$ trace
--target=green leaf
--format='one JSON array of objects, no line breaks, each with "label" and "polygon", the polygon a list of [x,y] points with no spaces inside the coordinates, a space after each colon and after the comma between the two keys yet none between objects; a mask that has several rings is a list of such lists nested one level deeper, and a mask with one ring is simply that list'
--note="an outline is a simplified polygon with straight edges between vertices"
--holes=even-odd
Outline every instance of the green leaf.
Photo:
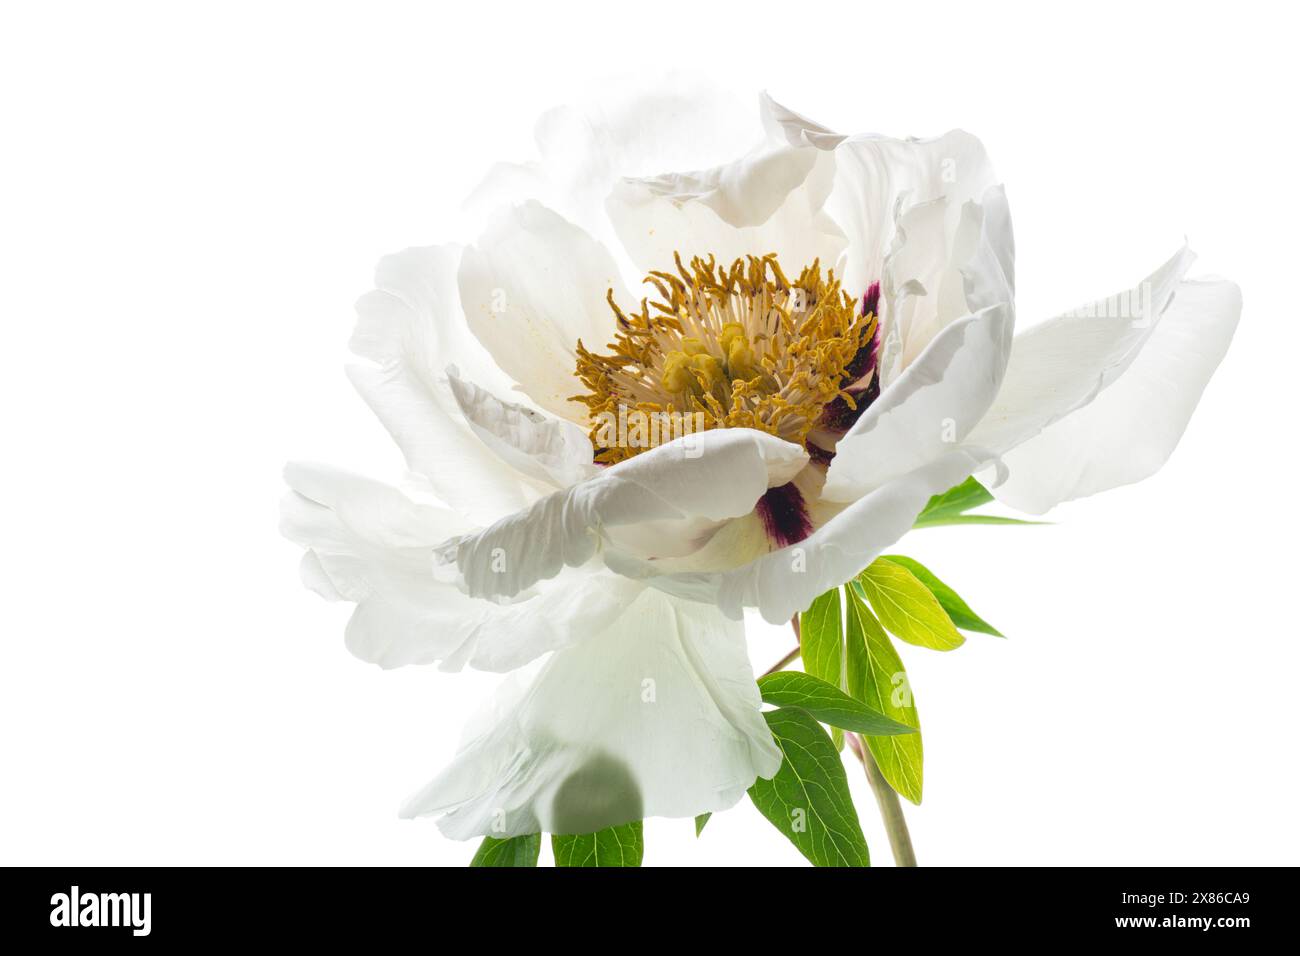
[{"label": "green leaf", "polygon": [[958,594],[919,562],[909,557],[898,555],[885,555],[886,559],[906,568],[931,591],[955,626],[965,630],[979,632],[1001,637],[1001,633],[978,616]]},{"label": "green leaf", "polygon": [[913,734],[916,729],[889,717],[812,675],[798,672],[778,672],[759,678],[758,683],[764,701],[779,707],[798,707],[807,711],[819,721],[848,731],[871,735]]},{"label": "green leaf", "polygon": [[503,839],[485,837],[470,864],[471,867],[536,867],[540,851],[541,841],[540,833]]},{"label": "green leaf", "polygon": [[972,476],[947,491],[932,497],[917,517],[918,523],[924,520],[956,515],[994,500],[992,495]]},{"label": "green leaf", "polygon": [[625,824],[582,835],[551,835],[556,867],[640,867],[644,849],[642,820]]},{"label": "green leaf", "polygon": [[847,587],[847,673],[849,692],[852,696],[903,724],[917,728],[918,732],[910,735],[868,736],[864,738],[884,777],[895,790],[913,803],[921,803],[923,772],[923,750],[919,719],[905,670],[890,640],[863,600],[852,587]]},{"label": "green leaf", "polygon": [[929,527],[960,525],[1046,525],[1052,522],[1035,521],[992,515],[976,515],[954,514],[955,515],[926,519],[919,519],[914,523],[913,528],[918,529]]},{"label": "green leaf", "polygon": [[[800,615],[800,648],[804,671],[836,687],[843,687],[843,659],[844,647],[841,618],[841,601],[839,589],[833,588],[815,599],[807,611]],[[838,728],[833,728],[832,737],[838,751],[843,748],[843,732]]]},{"label": "green leaf", "polygon": [[820,724],[806,711],[799,709],[779,709],[763,713],[776,743],[783,753],[783,761],[776,775],[770,780],[758,779],[749,790],[750,797],[760,812],[816,866],[870,866],[869,853],[849,792],[844,766],[834,745]]},{"label": "green leaf", "polygon": [[705,826],[711,817],[712,813],[710,812],[706,812],[695,817],[695,829],[697,838],[700,836]]},{"label": "green leaf", "polygon": [[906,642],[941,651],[951,650],[961,645],[965,639],[956,629],[952,621],[933,593],[907,568],[886,558],[877,558],[857,579],[881,622],[893,635]]},{"label": "green leaf", "polygon": [[1013,524],[1030,525],[1047,523],[990,515],[968,515],[964,513],[994,500],[992,495],[973,477],[968,477],[965,481],[943,493],[932,497],[914,521],[914,528],[967,524],[1009,525]]}]

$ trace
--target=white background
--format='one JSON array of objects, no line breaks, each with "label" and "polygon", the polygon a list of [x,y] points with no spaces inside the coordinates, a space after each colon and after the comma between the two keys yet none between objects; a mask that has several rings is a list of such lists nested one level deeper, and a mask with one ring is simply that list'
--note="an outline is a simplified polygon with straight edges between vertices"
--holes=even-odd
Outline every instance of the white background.
[{"label": "white background", "polygon": [[[0,658],[0,863],[465,863],[474,847],[443,840],[432,821],[399,822],[396,805],[450,757],[463,716],[498,678],[424,668],[386,673],[349,657],[341,642],[348,607],[324,603],[298,585],[296,549],[275,532],[284,460],[321,459],[393,480],[402,460],[342,374],[354,302],[382,253],[459,237],[458,205],[493,160],[530,158],[533,118],[615,73],[657,67],[696,67],[752,97],[760,90],[837,130],[929,135],[958,125],[983,137],[1006,184],[1015,218],[1021,323],[1127,288],[1190,238],[1203,270],[1237,279],[1246,299],[1241,330],[1171,463],[1148,482],[1059,508],[1053,527],[926,530],[897,547],[928,563],[1010,638],[975,637],[952,655],[903,647],[926,732],[926,802],[907,813],[922,864],[1295,863],[1297,663],[1294,454],[1300,358],[1296,288],[1295,26],[1256,6],[854,3],[509,4],[7,4],[0,19],[0,395],[3,399],[3,652]],[[649,821],[646,864],[803,863],[746,802],[694,837],[690,821]],[[890,855],[860,773],[849,770],[875,860]],[[788,634],[755,625],[754,662],[764,668],[792,643]]]}]

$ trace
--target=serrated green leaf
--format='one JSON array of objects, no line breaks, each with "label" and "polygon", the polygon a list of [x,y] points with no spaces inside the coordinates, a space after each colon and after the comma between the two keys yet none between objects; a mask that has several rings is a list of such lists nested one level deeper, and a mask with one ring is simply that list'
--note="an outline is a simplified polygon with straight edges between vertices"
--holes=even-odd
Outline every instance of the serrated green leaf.
[{"label": "serrated green leaf", "polygon": [[641,865],[644,850],[642,821],[638,820],[592,833],[579,835],[552,835],[552,846],[556,867],[637,867]]},{"label": "serrated green leaf", "polygon": [[470,863],[470,867],[536,867],[540,852],[541,840],[540,833],[502,839],[485,837]]},{"label": "serrated green leaf", "polygon": [[886,555],[885,558],[906,568],[931,591],[955,626],[964,630],[980,632],[1000,637],[1004,636],[1000,632],[978,616],[958,594],[923,565],[914,559],[900,555]]},{"label": "serrated green leaf", "polygon": [[847,605],[846,664],[849,692],[852,696],[901,723],[917,728],[918,732],[910,735],[868,736],[864,738],[884,777],[895,790],[913,803],[921,803],[923,775],[923,749],[919,719],[905,670],[890,640],[864,601],[852,587],[846,587]]},{"label": "serrated green leaf", "polygon": [[705,826],[711,817],[712,813],[710,812],[706,812],[695,817],[695,830],[697,838],[700,836]]},{"label": "serrated green leaf", "polygon": [[830,738],[815,718],[800,708],[766,711],[764,716],[783,755],[783,761],[776,775],[770,780],[758,779],[748,792],[760,812],[816,866],[870,866],[869,853],[849,792],[844,766]]},{"label": "serrated green leaf", "polygon": [[[800,654],[805,672],[836,687],[843,687],[843,658],[844,648],[840,592],[838,588],[833,588],[816,598],[807,611],[800,615]],[[838,750],[843,748],[843,733],[838,727],[832,727],[832,738]]]},{"label": "serrated green leaf", "polygon": [[763,701],[779,707],[798,707],[807,711],[820,722],[848,731],[872,735],[912,734],[916,732],[915,728],[897,721],[825,682],[806,673],[794,672],[778,672],[761,677],[758,681]]},{"label": "serrated green leaf", "polygon": [[966,640],[957,630],[934,594],[907,568],[886,558],[877,558],[857,579],[880,621],[889,632],[906,642],[941,651],[953,650]]}]

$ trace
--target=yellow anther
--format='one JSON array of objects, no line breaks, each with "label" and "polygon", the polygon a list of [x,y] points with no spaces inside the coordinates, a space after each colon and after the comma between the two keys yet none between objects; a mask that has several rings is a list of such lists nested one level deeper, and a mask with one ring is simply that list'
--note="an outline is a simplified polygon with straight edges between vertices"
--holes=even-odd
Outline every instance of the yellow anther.
[{"label": "yellow anther", "polygon": [[731,340],[727,353],[727,363],[728,371],[732,379],[748,380],[754,378],[760,374],[760,368],[757,363],[753,350],[745,338],[739,337]]},{"label": "yellow anther", "polygon": [[696,386],[696,380],[691,371],[690,357],[680,351],[672,351],[666,356],[663,363],[663,372],[661,378],[661,384],[669,392],[674,394],[693,391]]},{"label": "yellow anther", "polygon": [[730,354],[732,343],[738,340],[748,345],[748,338],[744,326],[736,322],[728,322],[723,325],[719,338],[719,342],[725,354]]},{"label": "yellow anther", "polygon": [[675,271],[652,272],[646,284],[658,294],[658,301],[641,300],[639,312],[625,312],[608,296],[615,318],[614,338],[603,355],[577,344],[577,374],[588,392],[574,398],[588,409],[598,461],[607,465],[637,454],[650,445],[597,443],[597,432],[626,409],[647,413],[699,414],[704,428],[741,427],[760,429],[795,443],[803,442],[820,417],[823,406],[838,395],[853,403],[844,390],[849,370],[877,331],[875,317],[857,315],[858,299],[843,290],[840,280],[817,262],[802,269],[794,281],[783,272],[774,255],[748,256],[720,265],[714,256],[673,256]]},{"label": "yellow anther", "polygon": [[704,390],[710,391],[727,381],[721,362],[712,355],[704,353],[694,355],[691,359],[691,364],[699,374]]}]

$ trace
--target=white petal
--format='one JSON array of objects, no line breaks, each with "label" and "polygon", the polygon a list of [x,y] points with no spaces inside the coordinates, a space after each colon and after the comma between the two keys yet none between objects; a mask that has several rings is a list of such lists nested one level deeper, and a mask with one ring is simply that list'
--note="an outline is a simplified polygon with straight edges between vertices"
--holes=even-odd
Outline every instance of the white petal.
[{"label": "white petal", "polygon": [[686,257],[715,255],[724,264],[744,255],[775,253],[797,270],[819,258],[825,268],[835,266],[846,245],[843,233],[823,210],[834,172],[834,157],[815,148],[763,145],[731,163],[703,171],[665,174],[653,178],[625,179],[616,185],[607,202],[607,209],[625,249],[642,272],[671,269],[675,251]]},{"label": "white petal", "polygon": [[346,631],[347,648],[357,657],[386,668],[443,661],[444,670],[468,665],[484,670],[508,671],[580,639],[617,617],[642,589],[641,585],[598,569],[570,570],[508,605],[475,599],[434,578],[429,559],[433,545],[465,526],[453,512],[417,504],[388,486],[329,468],[297,464],[286,468],[286,479],[293,489],[282,504],[282,532],[308,549],[300,568],[305,585],[324,597],[358,604]]},{"label": "white petal", "polygon": [[949,269],[950,251],[945,229],[948,208],[945,200],[941,198],[902,209],[896,218],[893,244],[885,256],[881,284],[882,342],[880,364],[882,385],[891,383],[906,365],[914,361],[944,325],[938,314],[940,297],[946,299],[947,285],[939,280]]},{"label": "white petal", "polygon": [[982,197],[997,180],[981,141],[959,129],[931,139],[896,139],[874,135],[842,137],[778,104],[764,94],[762,105],[763,121],[774,136],[787,143],[805,143],[834,153],[836,162],[834,185],[824,207],[849,238],[849,258],[843,271],[846,289],[862,290],[882,276],[884,254],[892,240],[895,214],[901,198],[905,206],[946,198],[949,236],[955,232],[964,202]]},{"label": "white petal", "polygon": [[825,150],[833,150],[848,138],[777,103],[765,90],[760,95],[760,119],[770,141],[793,146],[811,146]]},{"label": "white petal", "polygon": [[1001,186],[989,188],[979,202],[969,201],[962,206],[954,231],[949,235],[949,200],[942,198],[910,207],[899,215],[894,243],[885,258],[882,284],[884,333],[881,361],[882,385],[887,387],[945,327],[958,318],[994,304],[1014,302],[1014,248],[1009,209]]},{"label": "white petal", "polygon": [[612,182],[616,177],[651,175],[666,169],[698,168],[724,161],[751,145],[760,132],[752,107],[702,75],[675,73],[649,81],[639,78],[608,83],[588,102],[549,110],[537,123],[536,138],[546,163],[552,170],[564,170],[572,184]]},{"label": "white petal", "polygon": [[984,460],[975,450],[956,448],[912,472],[898,477],[859,498],[803,541],[772,552],[741,567],[729,571],[659,574],[651,563],[613,554],[606,557],[611,568],[679,597],[717,604],[727,616],[739,620],[745,607],[754,607],[771,623],[784,623],[808,608],[817,596],[850,580],[911,528],[914,519],[932,495],[945,491],[968,476]]},{"label": "white petal", "polygon": [[614,337],[615,320],[605,298],[611,288],[617,301],[629,301],[610,253],[581,229],[533,201],[501,213],[473,247],[466,250],[458,275],[461,299],[469,326],[497,363],[536,404],[564,419],[583,422],[586,409],[569,399],[585,390],[576,376],[576,345],[580,339],[589,347],[599,348]]},{"label": "white petal", "polygon": [[284,514],[288,524],[283,530],[295,540],[311,539],[312,546],[344,546],[356,539],[374,547],[402,550],[424,549],[452,534],[469,528],[467,520],[451,510],[417,503],[393,487],[329,466],[294,461],[284,468],[284,480],[295,493],[324,511],[311,510]]},{"label": "white petal", "polygon": [[768,434],[748,429],[721,429],[685,436],[614,465],[585,482],[537,501],[532,507],[501,520],[484,531],[448,543],[442,554],[446,560],[453,554],[468,593],[475,596],[511,595],[559,572],[562,567],[583,565],[594,556],[600,536],[612,530],[655,522],[660,547],[675,549],[679,535],[699,535],[701,521],[714,523],[748,514],[767,489],[790,481],[809,459],[803,448]]},{"label": "white petal", "polygon": [[714,607],[675,601],[655,591],[645,591],[612,625],[548,659],[531,682],[499,702],[490,725],[465,742],[450,767],[402,807],[405,818],[446,812],[439,826],[450,837],[464,839],[479,835],[502,837],[536,832],[583,833],[651,816],[688,817],[733,806],[758,776],[772,777],[781,759],[760,712],[761,702],[745,650],[743,625],[725,620]]},{"label": "white petal", "polygon": [[460,313],[456,276],[462,250],[447,246],[408,250],[382,260],[376,272],[376,288],[357,302],[358,320],[351,344],[355,353],[377,364],[349,366],[348,376],[402,449],[409,467],[426,478],[442,500],[485,524],[536,499],[537,491],[484,446],[464,422],[440,371],[453,361],[476,376],[475,380],[499,388],[509,388],[508,381],[469,332]]},{"label": "white petal", "polygon": [[509,391],[514,383],[500,370],[466,324],[461,308],[457,277],[464,249],[457,245],[410,248],[382,258],[375,270],[375,289],[358,303],[358,320],[349,344],[353,352],[386,368],[403,362],[426,383],[437,380],[447,365],[453,364],[482,386],[497,391]]},{"label": "white petal", "polygon": [[614,238],[604,211],[604,201],[619,177],[651,176],[665,171],[708,168],[731,160],[752,146],[761,133],[753,109],[738,97],[701,77],[683,74],[649,77],[640,76],[601,84],[587,101],[556,108],[541,116],[535,129],[540,160],[523,164],[498,164],[471,198],[472,208],[483,209],[536,198],[604,241]]},{"label": "white petal", "polygon": [[850,501],[945,454],[966,438],[995,399],[1005,370],[1014,319],[1010,307],[1001,303],[948,325],[892,385],[885,389],[836,446],[836,454],[828,470],[823,497],[833,501]]},{"label": "white petal", "polygon": [[440,499],[480,523],[488,523],[537,499],[542,490],[505,464],[461,421],[456,421],[423,383],[417,383],[399,371],[349,365],[347,374],[360,394],[373,409],[402,450],[409,467],[425,477]]},{"label": "white petal", "polygon": [[1224,281],[1180,282],[1169,305],[1140,350],[1116,381],[1085,405],[1006,454],[1002,459],[1007,481],[991,489],[1000,500],[1027,513],[1044,513],[1056,504],[1143,479],[1159,469],[1175,449],[1207,383],[1226,352],[1238,322],[1241,306],[1240,290],[1232,283]]},{"label": "white petal", "polygon": [[999,185],[988,188],[976,202],[970,199],[963,204],[951,262],[959,271],[967,309],[976,310],[1004,301],[1014,301],[1015,279],[1014,261],[1015,257],[1014,240],[1010,211],[1003,188]]},{"label": "white petal", "polygon": [[448,383],[460,409],[474,432],[488,447],[519,472],[558,488],[567,487],[596,473],[597,467],[593,462],[594,450],[586,432],[572,422],[555,418],[517,403],[506,402],[460,375],[456,368],[448,368]]},{"label": "white petal", "polygon": [[1048,426],[1091,401],[1127,369],[1156,328],[1183,275],[1195,256],[1185,247],[1135,288],[1034,326],[1015,337],[1001,390],[987,414],[970,436],[970,442],[1000,454],[1029,439]]},{"label": "white petal", "polygon": [[570,569],[507,605],[471,598],[454,588],[423,581],[418,597],[407,592],[394,600],[382,589],[359,603],[346,629],[346,647],[358,658],[388,668],[441,662],[441,670],[458,670],[465,666],[489,672],[510,672],[550,652],[582,640],[620,615],[643,589],[642,585],[593,565],[582,569]]}]

